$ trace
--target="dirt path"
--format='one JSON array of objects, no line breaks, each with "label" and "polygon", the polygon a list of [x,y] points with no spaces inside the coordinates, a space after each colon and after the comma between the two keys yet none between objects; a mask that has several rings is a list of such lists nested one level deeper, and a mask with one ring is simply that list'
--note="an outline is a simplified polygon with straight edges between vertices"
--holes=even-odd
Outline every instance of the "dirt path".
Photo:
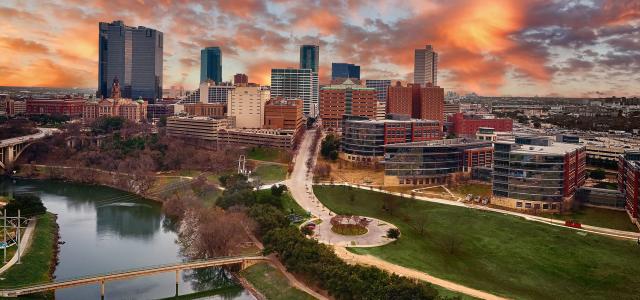
[{"label": "dirt path", "polygon": [[491,294],[483,291],[470,288],[453,282],[438,278],[416,270],[400,266],[375,257],[370,255],[360,255],[349,252],[345,247],[334,247],[335,253],[342,259],[348,263],[374,266],[387,271],[391,273],[424,281],[440,286],[449,290],[465,294],[474,297],[482,299],[499,300],[508,299]]}]

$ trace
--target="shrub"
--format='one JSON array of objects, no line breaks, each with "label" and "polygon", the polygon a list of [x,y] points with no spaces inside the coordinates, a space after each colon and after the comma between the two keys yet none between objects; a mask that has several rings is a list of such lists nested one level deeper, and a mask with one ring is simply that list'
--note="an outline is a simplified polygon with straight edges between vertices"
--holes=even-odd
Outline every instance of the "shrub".
[{"label": "shrub", "polygon": [[393,239],[398,239],[400,235],[400,233],[399,229],[395,228],[389,228],[387,232],[387,237]]}]

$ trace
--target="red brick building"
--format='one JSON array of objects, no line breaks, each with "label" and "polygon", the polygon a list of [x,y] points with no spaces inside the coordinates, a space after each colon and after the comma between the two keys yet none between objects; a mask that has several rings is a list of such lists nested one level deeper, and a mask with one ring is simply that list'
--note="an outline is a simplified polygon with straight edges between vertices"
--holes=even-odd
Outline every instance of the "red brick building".
[{"label": "red brick building", "polygon": [[64,98],[60,99],[26,99],[26,115],[64,115],[73,118],[77,118],[82,117],[85,100],[80,98]]},{"label": "red brick building", "polygon": [[348,115],[362,117],[372,120],[376,118],[376,111],[377,105],[375,89],[363,87],[355,84],[348,79],[341,84],[323,87],[320,92],[320,101],[319,108],[320,116],[324,128],[338,130],[342,128],[342,121],[343,115]]},{"label": "red brick building", "polygon": [[480,127],[487,127],[492,128],[496,131],[508,132],[513,130],[513,120],[506,118],[491,118],[493,119],[478,118],[471,115],[466,115],[462,113],[456,113],[449,117],[449,121],[453,123],[453,126],[451,132],[457,136],[474,136]]},{"label": "red brick building", "polygon": [[620,155],[618,163],[619,168],[618,177],[618,189],[624,196],[626,204],[625,203],[625,208],[629,215],[635,220],[636,224],[639,222],[640,208],[640,151],[627,151],[622,155]]},{"label": "red brick building", "polygon": [[276,98],[268,101],[265,106],[264,113],[264,124],[263,128],[272,129],[299,130],[303,125],[303,103],[301,99],[290,100],[286,100],[282,98]]},{"label": "red brick building", "polygon": [[188,104],[184,104],[184,109],[187,115],[194,116],[212,117],[216,118],[225,116],[226,109],[226,105],[223,103],[202,103],[198,103]]},{"label": "red brick building", "polygon": [[419,101],[414,105],[413,114],[413,118],[421,119],[436,120],[442,123],[444,122],[444,89],[437,86],[433,86],[429,85],[420,89],[420,94]]},{"label": "red brick building", "polygon": [[386,110],[387,114],[393,114],[400,115],[413,116],[413,108],[418,101],[420,97],[420,92],[419,85],[409,84],[406,86],[402,86],[400,82],[396,82],[396,84],[388,87],[387,96],[386,106]]},{"label": "red brick building", "polygon": [[444,120],[444,89],[437,86],[428,85],[427,87],[421,87],[417,84],[410,84],[403,86],[397,81],[395,86],[389,86],[387,97],[387,108],[386,112],[389,114],[406,115],[416,119],[421,119],[436,120],[442,123]]},{"label": "red brick building", "polygon": [[234,85],[244,84],[248,84],[248,75],[239,73],[234,75]]}]

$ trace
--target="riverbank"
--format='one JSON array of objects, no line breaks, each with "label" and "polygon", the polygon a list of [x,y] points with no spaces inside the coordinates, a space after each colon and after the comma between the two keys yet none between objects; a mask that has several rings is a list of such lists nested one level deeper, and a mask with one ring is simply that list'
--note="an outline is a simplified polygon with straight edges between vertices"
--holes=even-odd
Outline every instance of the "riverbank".
[{"label": "riverbank", "polygon": [[[172,181],[167,181],[168,176],[150,176],[144,180],[146,182],[139,182],[131,175],[126,173],[106,171],[97,169],[65,166],[39,165],[22,164],[17,166],[17,173],[12,177],[26,179],[60,180],[92,185],[97,185],[104,186],[130,193],[161,203],[165,201],[168,193],[183,187],[187,183],[192,180],[182,176],[174,176],[178,180]],[[145,192],[141,191],[140,185],[150,186]]]},{"label": "riverbank", "polygon": [[27,250],[21,260],[21,264],[14,265],[1,275],[0,288],[5,288],[28,284],[34,284],[52,281],[57,263],[58,245],[59,229],[56,220],[56,215],[50,213],[46,213],[38,218],[31,246]]}]

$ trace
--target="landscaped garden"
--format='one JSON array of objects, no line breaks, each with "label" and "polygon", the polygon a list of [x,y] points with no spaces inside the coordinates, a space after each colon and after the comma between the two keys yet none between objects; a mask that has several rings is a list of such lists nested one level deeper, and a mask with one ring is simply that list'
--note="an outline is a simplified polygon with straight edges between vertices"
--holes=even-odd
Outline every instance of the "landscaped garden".
[{"label": "landscaped garden", "polygon": [[397,225],[403,234],[397,241],[381,247],[369,248],[350,248],[353,253],[372,255],[396,264],[422,271],[441,278],[506,297],[520,299],[629,299],[637,296],[637,289],[640,285],[640,247],[635,241],[619,240],[581,232],[566,228],[528,221],[514,216],[403,198],[375,192],[340,186],[317,186],[313,189],[320,201],[337,214],[353,214],[377,218]]},{"label": "landscaped garden", "polygon": [[344,216],[338,215],[331,218],[330,222],[332,226],[331,230],[338,234],[350,236],[361,235],[368,233],[367,226],[370,221],[364,218],[357,216]]}]

